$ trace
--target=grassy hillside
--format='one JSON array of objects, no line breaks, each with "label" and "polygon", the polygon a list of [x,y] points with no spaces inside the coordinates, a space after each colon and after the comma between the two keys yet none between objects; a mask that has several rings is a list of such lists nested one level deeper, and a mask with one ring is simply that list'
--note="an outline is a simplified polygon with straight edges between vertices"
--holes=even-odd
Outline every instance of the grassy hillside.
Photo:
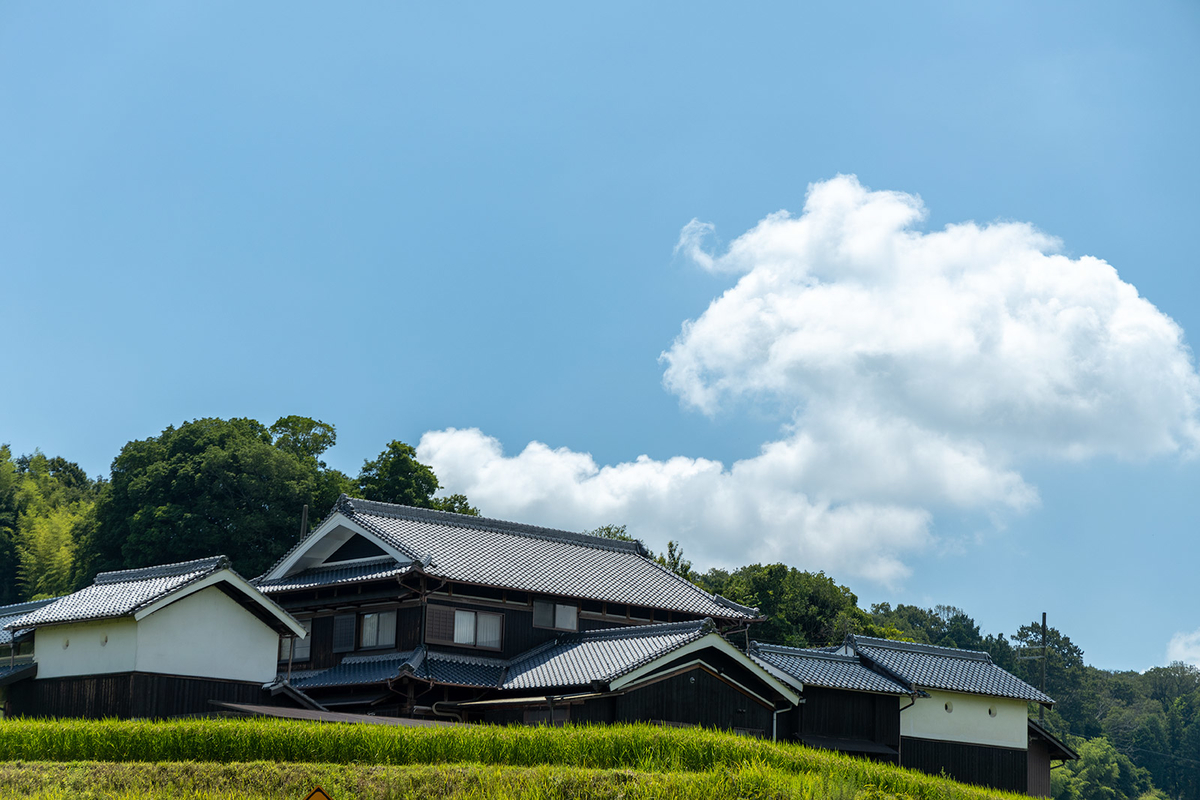
[{"label": "grassy hillside", "polygon": [[361,725],[327,725],[277,720],[190,720],[165,722],[8,721],[0,724],[0,771],[0,797],[301,798],[318,783],[336,798],[626,798],[805,798],[809,800],[980,800],[1008,795],[966,786],[944,779],[789,744],[775,744],[717,732],[634,726],[543,728],[475,726],[459,728],[401,728]]}]

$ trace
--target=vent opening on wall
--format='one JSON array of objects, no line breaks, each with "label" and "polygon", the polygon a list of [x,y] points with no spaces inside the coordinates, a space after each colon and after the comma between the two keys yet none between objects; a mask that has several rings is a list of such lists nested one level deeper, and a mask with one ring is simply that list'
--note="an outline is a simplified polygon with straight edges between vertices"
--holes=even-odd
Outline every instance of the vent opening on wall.
[{"label": "vent opening on wall", "polygon": [[953,702],[947,701],[944,706],[945,711],[948,713],[953,713]]},{"label": "vent opening on wall", "polygon": [[995,718],[997,715],[997,710],[995,706],[990,706],[988,709],[989,716]]}]

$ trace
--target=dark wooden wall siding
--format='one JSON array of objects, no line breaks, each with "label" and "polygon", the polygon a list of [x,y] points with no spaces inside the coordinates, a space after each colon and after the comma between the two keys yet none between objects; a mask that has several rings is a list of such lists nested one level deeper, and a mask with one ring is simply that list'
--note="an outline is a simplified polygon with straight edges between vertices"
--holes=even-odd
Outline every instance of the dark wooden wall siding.
[{"label": "dark wooden wall siding", "polygon": [[340,662],[341,654],[333,653],[333,617],[329,616],[315,617],[312,621],[313,625],[311,634],[312,638],[309,660],[298,667],[295,663],[292,668],[311,669],[321,669],[334,666]]},{"label": "dark wooden wall siding", "polygon": [[1015,792],[1024,793],[1027,789],[1028,756],[1027,751],[903,737],[901,744],[901,765],[932,774],[939,774],[944,770],[947,775],[959,781]]},{"label": "dark wooden wall siding", "polygon": [[131,718],[157,718],[218,712],[208,700],[271,705],[277,702],[258,684],[139,673],[123,673],[110,675],[23,681],[11,687],[10,694],[14,716],[40,717]]},{"label": "dark wooden wall siding", "polygon": [[655,720],[724,729],[739,729],[760,736],[771,736],[773,710],[765,707],[705,670],[697,668],[632,691],[615,699],[614,721],[626,722]]},{"label": "dark wooden wall siding", "polygon": [[852,739],[865,739],[895,748],[900,744],[898,697],[807,686],[802,694],[805,700],[792,723],[792,730],[799,734]]},{"label": "dark wooden wall siding", "polygon": [[422,631],[422,621],[424,613],[424,606],[417,605],[397,609],[397,622],[398,628],[396,640],[398,650],[406,651],[415,649],[421,645]]},{"label": "dark wooden wall siding", "polygon": [[1051,759],[1045,741],[1032,737],[1029,742],[1029,748],[1027,752],[1027,795],[1038,797],[1051,797]]}]

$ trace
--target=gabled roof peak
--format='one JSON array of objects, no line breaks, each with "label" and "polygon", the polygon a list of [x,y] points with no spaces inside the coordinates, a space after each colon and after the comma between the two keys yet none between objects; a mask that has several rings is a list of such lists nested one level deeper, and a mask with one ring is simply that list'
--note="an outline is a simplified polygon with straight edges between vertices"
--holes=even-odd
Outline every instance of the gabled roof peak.
[{"label": "gabled roof peak", "polygon": [[99,573],[94,580],[93,585],[100,585],[179,577],[196,573],[209,573],[230,566],[229,560],[224,554],[190,561],[148,567]]},{"label": "gabled roof peak", "polygon": [[354,498],[342,495],[335,505],[334,510],[352,517],[358,514],[438,523],[446,525],[498,532],[571,543],[622,552],[627,552],[649,557],[650,553],[640,541],[626,541],[490,518]]}]

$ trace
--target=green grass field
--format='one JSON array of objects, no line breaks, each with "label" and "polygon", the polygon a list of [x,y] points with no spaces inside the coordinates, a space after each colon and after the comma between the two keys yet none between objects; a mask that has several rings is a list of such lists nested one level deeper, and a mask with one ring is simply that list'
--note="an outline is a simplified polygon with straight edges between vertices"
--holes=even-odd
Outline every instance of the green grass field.
[{"label": "green grass field", "polygon": [[1018,796],[984,790],[897,768],[789,744],[777,744],[706,730],[627,726],[544,728],[479,726],[447,728],[409,728],[267,720],[204,719],[163,722],[119,721],[0,721],[0,798],[292,798],[301,799],[318,783],[334,798],[614,798],[803,798],[807,800],[972,800]]}]

